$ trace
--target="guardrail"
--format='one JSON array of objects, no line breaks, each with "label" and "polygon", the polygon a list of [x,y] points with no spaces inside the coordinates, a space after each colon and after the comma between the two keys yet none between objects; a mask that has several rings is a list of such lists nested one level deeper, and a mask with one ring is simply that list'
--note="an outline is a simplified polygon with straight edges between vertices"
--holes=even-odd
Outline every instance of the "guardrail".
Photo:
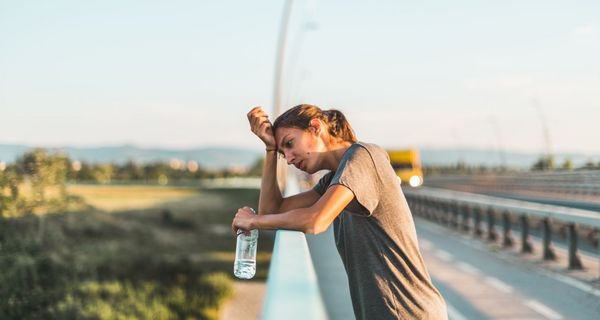
[{"label": "guardrail", "polygon": [[531,173],[529,172],[517,174],[490,175],[468,176],[462,175],[434,176],[427,178],[427,184],[433,187],[442,187],[449,184],[473,187],[498,192],[519,190],[540,192],[573,194],[596,197],[600,195],[600,171],[584,171],[582,172]]},{"label": "guardrail", "polygon": [[[296,231],[277,230],[267,283],[265,302],[263,308],[262,319],[268,320],[319,319],[328,319],[320,292],[316,275],[304,233]],[[287,180],[285,195],[289,196],[299,192],[298,180],[290,176]]]},{"label": "guardrail", "polygon": [[468,232],[472,230],[476,237],[484,237],[484,231],[482,226],[484,213],[487,218],[487,239],[493,241],[499,240],[499,236],[496,227],[496,219],[500,215],[503,222],[502,245],[508,247],[513,246],[514,242],[511,232],[511,216],[517,216],[521,229],[521,251],[525,253],[532,253],[532,247],[529,228],[530,224],[530,218],[534,217],[540,219],[542,230],[543,259],[552,260],[556,258],[552,245],[552,222],[559,222],[567,225],[568,257],[568,269],[582,269],[583,265],[578,254],[578,226],[586,226],[597,234],[600,227],[600,216],[597,212],[507,199],[475,194],[433,188],[403,189],[413,213],[442,222],[456,229]]}]

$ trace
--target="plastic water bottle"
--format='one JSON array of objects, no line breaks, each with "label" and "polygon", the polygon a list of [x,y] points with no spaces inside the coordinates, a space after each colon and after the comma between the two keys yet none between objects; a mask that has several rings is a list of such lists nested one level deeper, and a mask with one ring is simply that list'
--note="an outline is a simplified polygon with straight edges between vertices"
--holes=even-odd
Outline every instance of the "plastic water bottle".
[{"label": "plastic water bottle", "polygon": [[256,270],[256,258],[258,234],[258,230],[255,229],[251,230],[249,235],[244,234],[243,230],[238,230],[237,235],[236,253],[234,265],[234,275],[241,279],[250,279],[254,277]]}]

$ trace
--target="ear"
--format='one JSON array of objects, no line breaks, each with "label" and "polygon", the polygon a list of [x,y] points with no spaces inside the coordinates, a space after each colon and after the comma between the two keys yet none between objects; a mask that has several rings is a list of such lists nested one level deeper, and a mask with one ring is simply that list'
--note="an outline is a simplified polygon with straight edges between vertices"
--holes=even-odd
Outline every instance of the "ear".
[{"label": "ear", "polygon": [[322,126],[321,122],[316,118],[314,118],[310,120],[309,125],[309,131],[316,134],[320,133]]}]

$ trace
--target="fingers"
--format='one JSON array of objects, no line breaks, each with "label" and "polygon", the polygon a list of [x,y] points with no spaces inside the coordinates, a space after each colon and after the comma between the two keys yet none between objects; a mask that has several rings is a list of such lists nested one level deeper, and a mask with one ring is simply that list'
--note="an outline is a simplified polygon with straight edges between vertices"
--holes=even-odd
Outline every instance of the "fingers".
[{"label": "fingers", "polygon": [[232,227],[232,233],[236,236],[243,231],[246,235],[250,234],[247,227],[243,226],[248,224],[248,215],[251,214],[253,215],[256,214],[253,208],[246,206],[239,209],[238,210],[232,222],[231,229]]},{"label": "fingers", "polygon": [[247,117],[250,118],[254,113],[261,112],[261,111],[264,112],[264,111],[261,106],[257,106],[253,108],[247,113]]},{"label": "fingers", "polygon": [[258,129],[260,133],[264,133],[266,134],[271,132],[267,131],[272,128],[272,124],[268,120],[263,122],[259,125]]},{"label": "fingers", "polygon": [[249,120],[250,122],[251,128],[257,128],[264,123],[269,123],[270,125],[270,122],[268,118],[268,116],[264,115],[266,116],[253,117]]},{"label": "fingers", "polygon": [[250,126],[251,131],[261,139],[269,148],[276,147],[275,144],[274,134],[271,122],[267,113],[259,106],[258,106],[249,111],[247,115]]},{"label": "fingers", "polygon": [[268,115],[259,105],[248,112],[247,116],[248,118],[248,120],[252,120],[254,118],[259,118],[264,117],[268,118]]},{"label": "fingers", "polygon": [[252,126],[254,128],[261,130],[263,125],[267,124],[271,127],[271,123],[268,119],[268,117],[261,117],[253,120],[254,122]]},{"label": "fingers", "polygon": [[237,225],[237,221],[239,214],[240,210],[239,208],[232,222],[231,229],[232,227],[232,233],[235,235],[233,236],[237,236],[239,228],[238,230]]},{"label": "fingers", "polygon": [[256,214],[255,210],[253,208],[246,206],[244,206],[243,209],[245,209],[249,211],[254,214]]}]

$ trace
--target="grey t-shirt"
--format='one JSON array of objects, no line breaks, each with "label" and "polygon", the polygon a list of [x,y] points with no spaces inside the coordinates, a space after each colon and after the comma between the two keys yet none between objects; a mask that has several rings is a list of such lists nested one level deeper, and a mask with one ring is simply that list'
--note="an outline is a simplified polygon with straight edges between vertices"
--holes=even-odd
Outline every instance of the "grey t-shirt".
[{"label": "grey t-shirt", "polygon": [[322,195],[330,185],[342,184],[351,190],[356,196],[334,220],[334,232],[336,245],[347,273],[354,312],[357,319],[447,319],[447,312],[444,300],[432,283],[419,250],[413,218],[402,191],[398,178],[390,164],[389,158],[385,150],[373,144],[358,142],[350,146],[344,154],[336,171],[325,174],[315,186],[314,190]]}]

